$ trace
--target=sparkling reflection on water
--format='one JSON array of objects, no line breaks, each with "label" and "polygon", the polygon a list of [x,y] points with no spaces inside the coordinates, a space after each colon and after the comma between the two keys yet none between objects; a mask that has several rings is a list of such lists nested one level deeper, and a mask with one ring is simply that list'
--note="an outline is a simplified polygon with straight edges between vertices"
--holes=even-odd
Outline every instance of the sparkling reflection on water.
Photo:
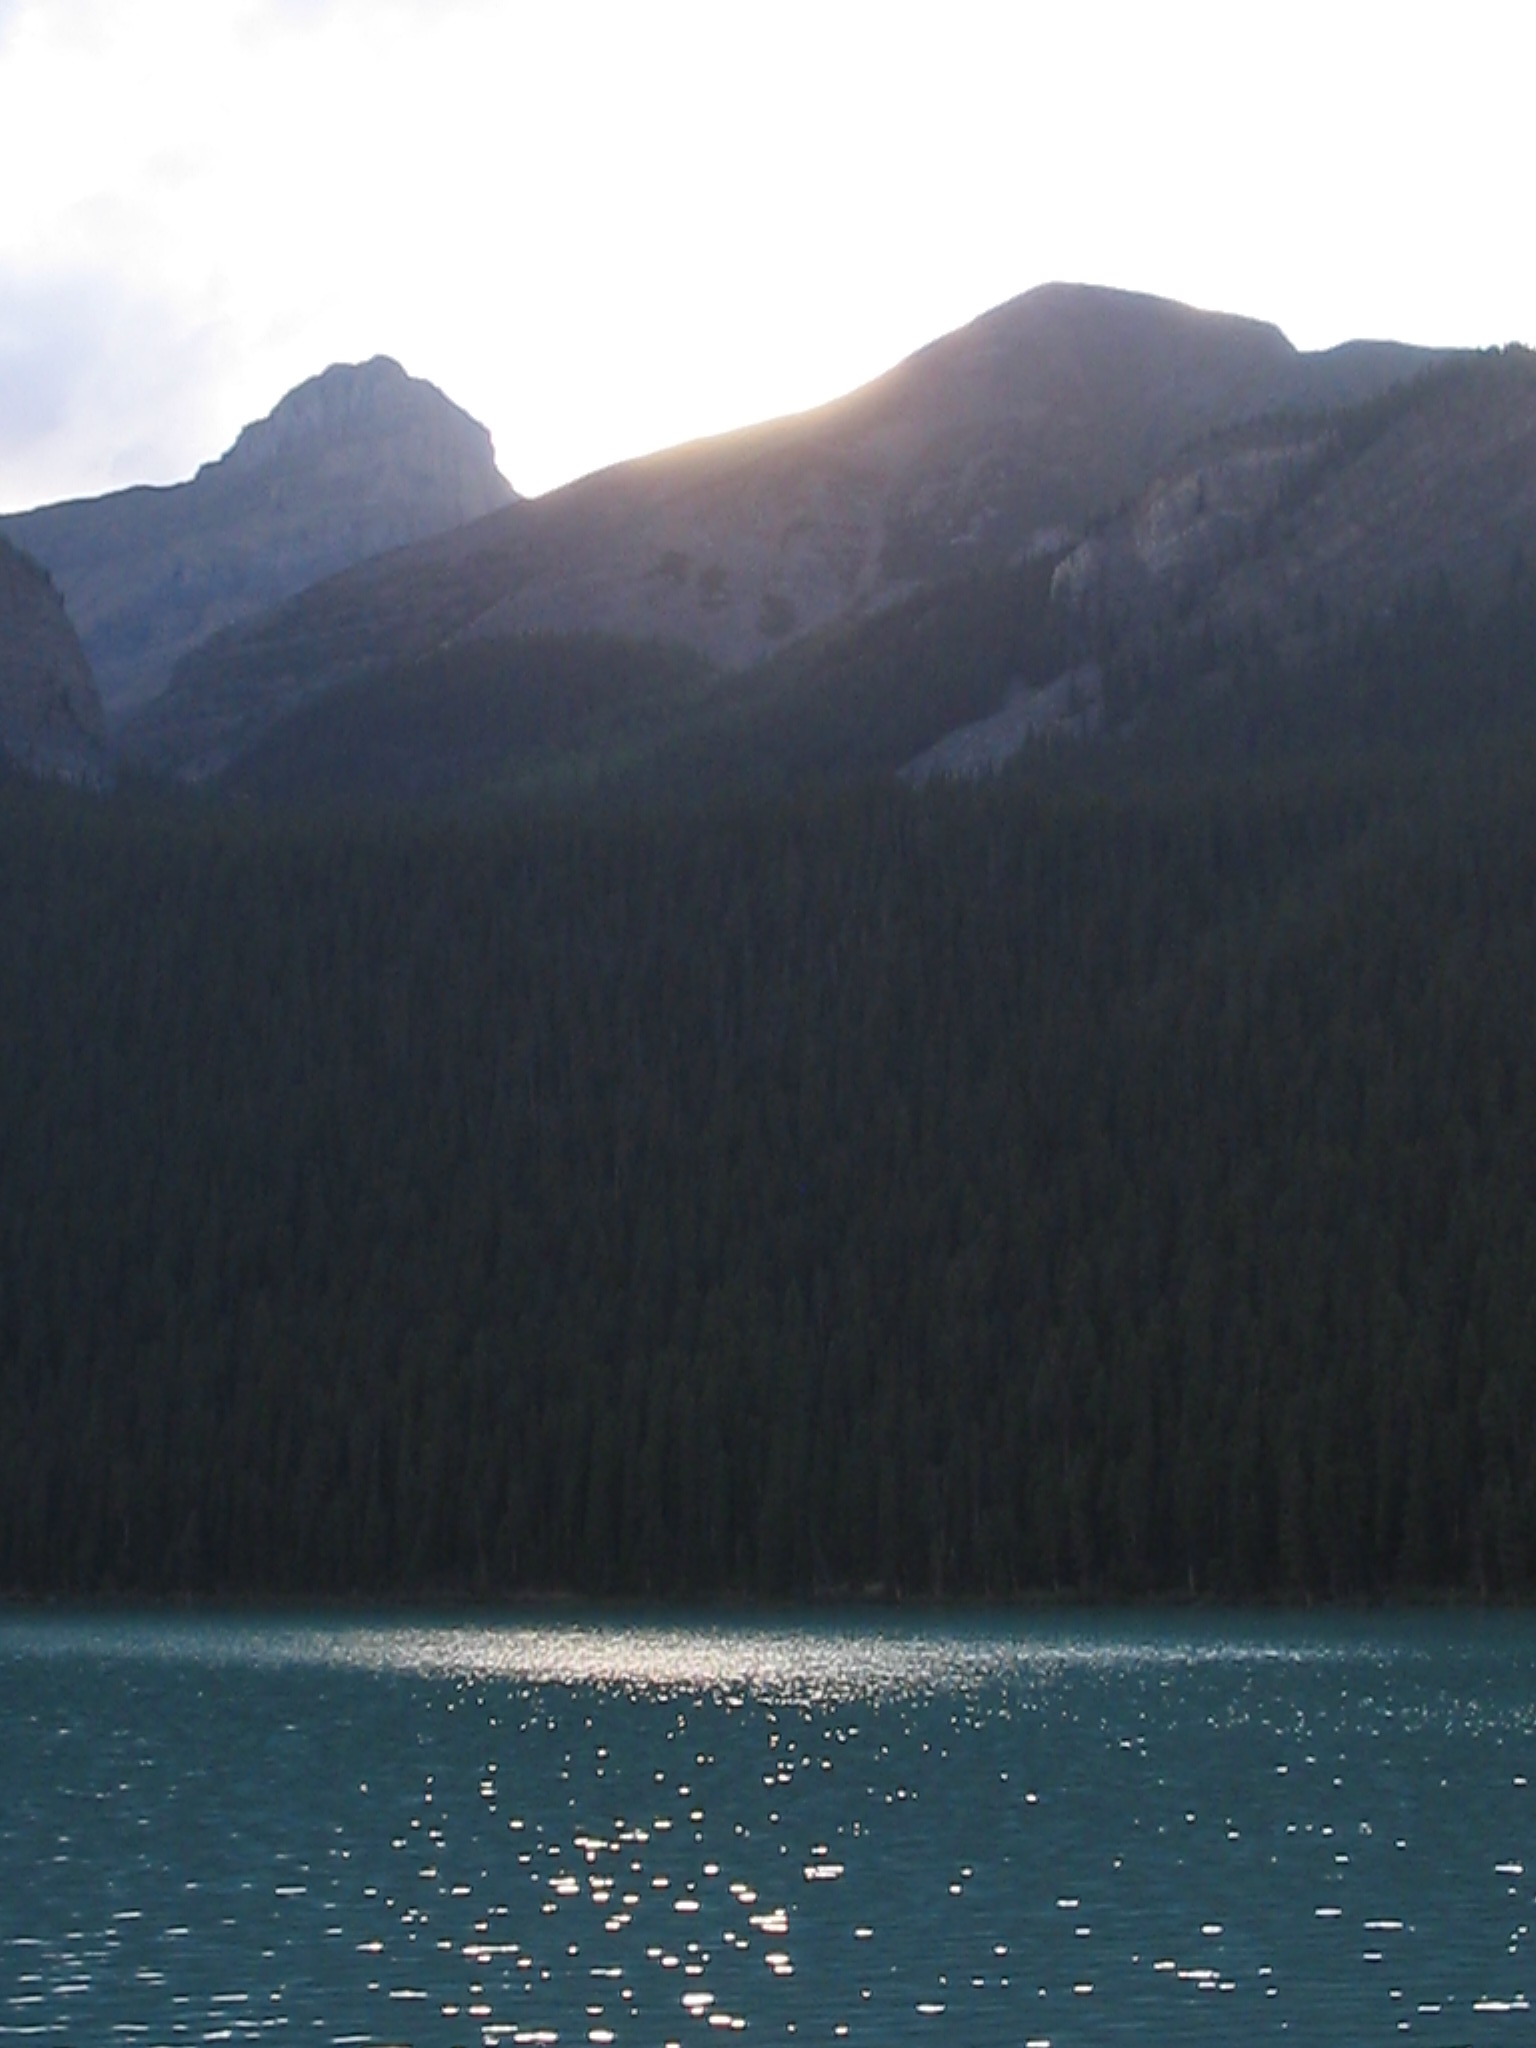
[{"label": "sparkling reflection on water", "polygon": [[1536,1773],[1536,1623],[1525,1617],[1012,1619],[966,1626],[662,1624],[604,1616],[540,1625],[21,1616],[0,1623],[0,2038],[173,2043],[279,2036],[346,2043],[684,2044],[747,2031],[795,2042],[1377,2041],[1529,2043],[1535,1854],[1529,1777]]}]

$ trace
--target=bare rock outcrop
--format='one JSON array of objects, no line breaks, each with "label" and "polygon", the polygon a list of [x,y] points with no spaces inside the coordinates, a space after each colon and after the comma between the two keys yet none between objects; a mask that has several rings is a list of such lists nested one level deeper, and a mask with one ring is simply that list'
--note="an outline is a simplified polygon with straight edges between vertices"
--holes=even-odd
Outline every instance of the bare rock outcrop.
[{"label": "bare rock outcrop", "polygon": [[1097,664],[1085,663],[1035,690],[1021,684],[1010,692],[1001,708],[990,716],[952,730],[899,771],[900,778],[916,788],[936,779],[973,780],[996,772],[1033,740],[1084,740],[1100,731],[1103,711],[1103,677]]}]

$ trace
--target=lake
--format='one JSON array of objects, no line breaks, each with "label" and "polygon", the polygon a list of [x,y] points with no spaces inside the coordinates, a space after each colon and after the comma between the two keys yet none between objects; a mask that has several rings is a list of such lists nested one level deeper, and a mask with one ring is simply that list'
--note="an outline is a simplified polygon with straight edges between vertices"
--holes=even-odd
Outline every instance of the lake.
[{"label": "lake", "polygon": [[154,1617],[19,1613],[0,1617],[0,2038],[99,2044],[296,2040],[349,2044],[697,2044],[733,2032],[798,2043],[1379,2042],[1530,2044],[1536,1846],[1536,1617],[1506,1614],[1294,1617],[1215,1614],[721,1619],[591,1614],[550,1619]]}]

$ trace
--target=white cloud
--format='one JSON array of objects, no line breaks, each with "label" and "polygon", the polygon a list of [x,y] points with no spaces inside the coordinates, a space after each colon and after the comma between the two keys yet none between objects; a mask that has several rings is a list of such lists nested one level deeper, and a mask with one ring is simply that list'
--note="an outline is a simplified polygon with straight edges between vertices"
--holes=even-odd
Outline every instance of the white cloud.
[{"label": "white cloud", "polygon": [[[533,489],[627,452],[830,396],[973,313],[1051,275],[1089,277],[1275,318],[1311,346],[1363,330],[1468,342],[1536,335],[1536,280],[1524,264],[1524,84],[1536,62],[1536,26],[1480,0],[1464,0],[1453,37],[1430,38],[1410,9],[1299,0],[1285,11],[1213,5],[851,4],[603,4],[596,0],[157,0],[0,0],[0,189],[39,195],[0,214],[0,275],[35,313],[0,350],[9,389],[1,407],[0,504],[87,487],[138,462],[154,477],[180,473],[327,361],[388,350],[488,421],[512,480]],[[24,339],[50,304],[59,324],[59,362]],[[44,447],[24,422],[63,410]],[[181,405],[166,406],[164,364],[180,379]],[[76,300],[95,338],[65,331]]]},{"label": "white cloud", "polygon": [[179,307],[135,296],[113,277],[89,273],[29,280],[0,272],[0,477],[6,486],[0,509],[15,510],[64,495],[85,495],[144,481],[167,481],[190,472],[208,453],[220,426],[212,399],[225,368],[222,336],[188,323]]}]

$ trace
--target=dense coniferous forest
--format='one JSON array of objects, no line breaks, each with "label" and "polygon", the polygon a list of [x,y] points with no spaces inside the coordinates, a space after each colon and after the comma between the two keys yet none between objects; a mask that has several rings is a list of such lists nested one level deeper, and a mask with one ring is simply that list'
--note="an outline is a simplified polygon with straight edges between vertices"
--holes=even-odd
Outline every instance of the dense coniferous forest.
[{"label": "dense coniferous forest", "polygon": [[286,811],[0,787],[0,1586],[17,1591],[435,1591],[1349,1594],[1536,1589],[1536,634],[1524,586],[1483,625],[1432,599],[1298,677],[1262,648],[1217,651],[1235,680],[1212,696],[1210,648],[1179,678],[1154,646],[1113,681],[1122,719],[1165,707],[1134,748],[1042,752],[985,786],[910,792],[876,778],[748,802],[470,817]]}]

